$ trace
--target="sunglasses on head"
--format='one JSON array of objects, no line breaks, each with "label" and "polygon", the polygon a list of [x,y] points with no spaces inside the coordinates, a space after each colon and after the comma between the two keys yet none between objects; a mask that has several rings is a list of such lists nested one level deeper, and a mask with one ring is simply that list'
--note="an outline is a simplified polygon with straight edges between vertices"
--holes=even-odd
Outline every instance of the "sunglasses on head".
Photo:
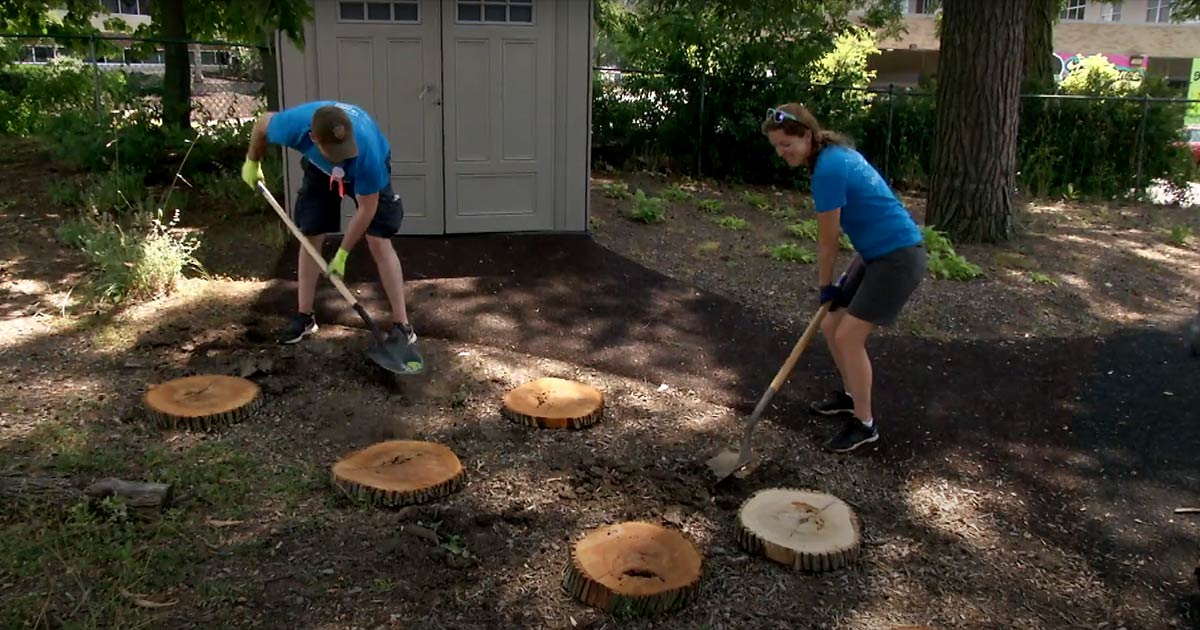
[{"label": "sunglasses on head", "polygon": [[803,124],[797,117],[785,111],[774,108],[769,108],[767,111],[767,115],[768,119],[776,123],[782,123],[784,120],[789,119],[799,123]]}]

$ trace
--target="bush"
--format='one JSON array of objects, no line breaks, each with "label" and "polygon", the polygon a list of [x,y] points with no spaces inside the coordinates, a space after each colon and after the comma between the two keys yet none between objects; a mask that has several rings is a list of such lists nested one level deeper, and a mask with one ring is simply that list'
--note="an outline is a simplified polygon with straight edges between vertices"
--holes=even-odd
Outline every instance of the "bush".
[{"label": "bush", "polygon": [[944,233],[931,226],[922,226],[921,230],[925,240],[925,247],[929,255],[929,271],[936,277],[944,279],[961,280],[970,280],[983,275],[982,269],[977,265],[968,261],[957,253],[950,240]]},{"label": "bush", "polygon": [[634,220],[649,224],[658,223],[665,221],[665,204],[663,199],[656,197],[648,197],[643,190],[639,189],[635,192],[633,208],[629,210],[629,217]]},{"label": "bush", "polygon": [[[13,65],[0,69],[0,134],[29,135],[35,132],[42,121],[59,113],[85,111],[95,119],[96,82],[92,68],[78,59],[67,57],[57,57],[47,64],[27,65]],[[124,74],[117,72],[100,73],[100,94],[102,106],[107,107],[115,103],[126,101],[129,95]]]}]

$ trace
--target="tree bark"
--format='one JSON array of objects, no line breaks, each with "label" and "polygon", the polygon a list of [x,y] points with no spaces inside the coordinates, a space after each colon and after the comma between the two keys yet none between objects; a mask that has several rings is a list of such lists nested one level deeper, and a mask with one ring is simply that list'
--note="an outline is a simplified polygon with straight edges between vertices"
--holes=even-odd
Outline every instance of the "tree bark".
[{"label": "tree bark", "polygon": [[1002,242],[1011,236],[1013,201],[1016,179],[1020,89],[1023,70],[1025,0],[992,0],[982,3],[971,0],[946,0],[943,4],[943,26],[936,104],[936,117],[929,199],[925,223],[944,231],[957,243]]},{"label": "tree bark", "polygon": [[165,56],[164,62],[163,117],[164,126],[177,129],[190,129],[190,65],[187,44],[183,41],[188,38],[185,16],[184,0],[158,0],[161,4],[159,11],[162,19],[162,35],[171,42],[164,44]]},{"label": "tree bark", "polygon": [[1054,87],[1053,33],[1061,8],[1061,0],[1027,0],[1026,7],[1024,68],[1023,89],[1028,93],[1047,93]]}]

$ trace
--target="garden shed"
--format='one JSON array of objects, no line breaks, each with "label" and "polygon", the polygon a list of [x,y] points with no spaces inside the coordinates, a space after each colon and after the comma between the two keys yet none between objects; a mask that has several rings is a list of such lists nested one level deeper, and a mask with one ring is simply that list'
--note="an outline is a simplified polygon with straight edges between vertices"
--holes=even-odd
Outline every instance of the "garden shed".
[{"label": "garden shed", "polygon": [[[318,99],[335,99],[360,105],[374,116],[390,140],[393,188],[402,196],[406,216],[401,234],[437,234],[534,231],[577,232],[587,229],[591,102],[592,0],[398,0],[389,2],[314,0],[314,20],[307,24],[302,51],[280,34],[278,63],[280,99],[283,108]],[[289,150],[284,174],[288,210],[301,183],[299,157]],[[353,202],[345,201],[343,226],[353,212]]]}]

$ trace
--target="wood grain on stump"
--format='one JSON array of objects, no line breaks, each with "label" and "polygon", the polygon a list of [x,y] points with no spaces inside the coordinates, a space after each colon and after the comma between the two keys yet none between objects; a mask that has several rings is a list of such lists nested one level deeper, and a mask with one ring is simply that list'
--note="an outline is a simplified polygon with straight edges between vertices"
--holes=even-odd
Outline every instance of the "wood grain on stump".
[{"label": "wood grain on stump", "polygon": [[596,423],[602,418],[604,407],[604,396],[595,388],[582,383],[553,377],[546,377],[529,382],[507,392],[503,398],[502,413],[512,421],[536,428],[563,428],[580,429]]},{"label": "wood grain on stump", "polygon": [[746,550],[792,568],[813,572],[830,571],[842,568],[857,560],[861,547],[861,527],[857,515],[845,502],[831,495],[815,491],[783,488],[761,490],[743,504],[737,515],[737,538],[740,545]]},{"label": "wood grain on stump", "polygon": [[350,454],[334,464],[331,470],[333,484],[349,496],[367,501],[372,504],[393,507],[424,503],[449,495],[461,487],[465,477],[465,470],[458,458],[450,449],[439,444],[420,441],[394,440],[375,444]]},{"label": "wood grain on stump", "polygon": [[645,615],[673,611],[689,603],[699,591],[702,574],[702,557],[692,544],[677,530],[646,522],[623,522],[594,530],[577,542],[563,574],[562,585],[565,591],[578,600],[615,615]]},{"label": "wood grain on stump", "polygon": [[207,431],[225,428],[243,420],[257,411],[263,402],[260,386],[250,380],[234,376],[215,374],[200,374],[176,379],[151,386],[144,396],[143,400],[147,415],[156,426],[166,429],[179,429]]}]

